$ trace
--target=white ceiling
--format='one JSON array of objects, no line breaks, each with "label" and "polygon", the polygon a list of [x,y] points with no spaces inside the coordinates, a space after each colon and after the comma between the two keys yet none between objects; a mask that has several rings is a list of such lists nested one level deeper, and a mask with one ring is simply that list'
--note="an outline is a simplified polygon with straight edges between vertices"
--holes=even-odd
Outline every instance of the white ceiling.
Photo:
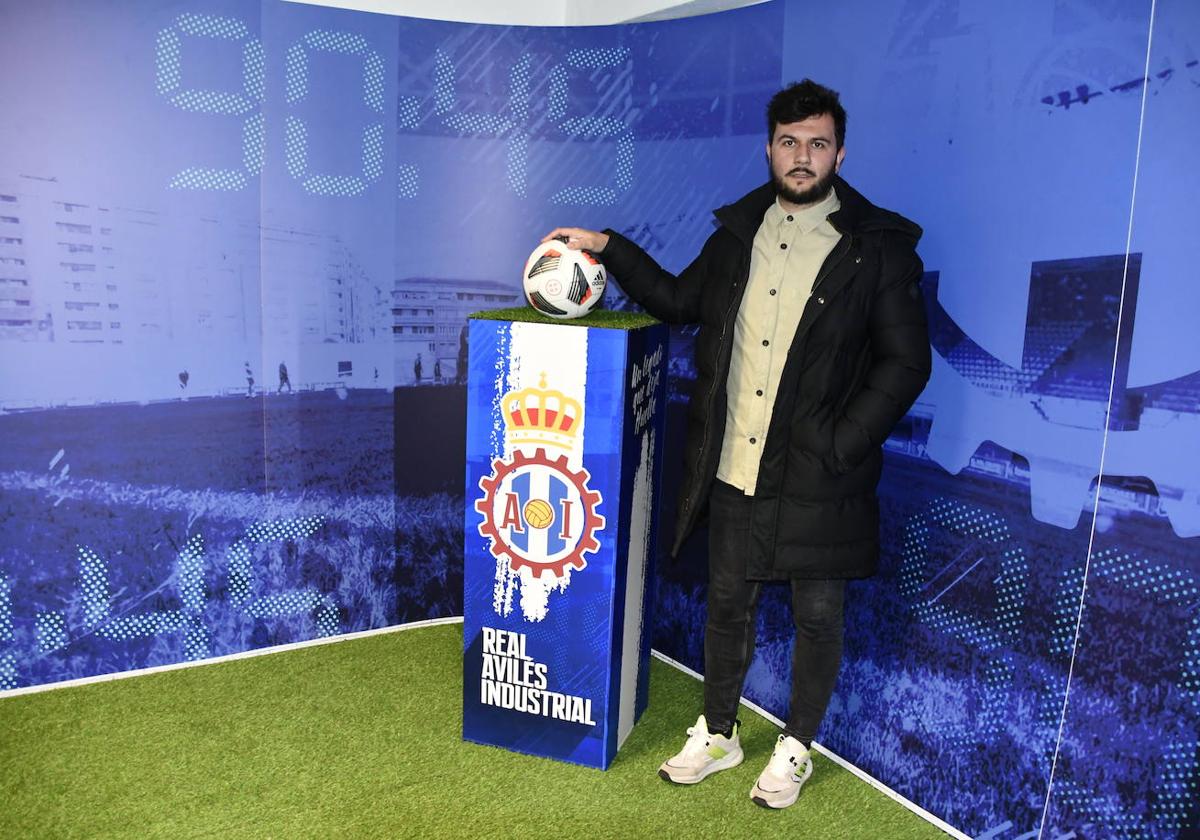
[{"label": "white ceiling", "polygon": [[570,26],[602,25],[693,16],[758,4],[767,0],[648,0],[513,0],[504,3],[493,0],[289,0],[296,2],[410,17],[478,23],[523,25]]}]

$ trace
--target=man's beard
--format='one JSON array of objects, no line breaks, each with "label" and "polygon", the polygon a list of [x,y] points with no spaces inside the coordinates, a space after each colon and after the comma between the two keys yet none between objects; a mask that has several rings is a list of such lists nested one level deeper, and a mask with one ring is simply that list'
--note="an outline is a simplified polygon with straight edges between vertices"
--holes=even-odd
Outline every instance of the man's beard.
[{"label": "man's beard", "polygon": [[[796,205],[807,205],[816,203],[825,198],[831,189],[836,172],[832,169],[823,177],[816,180],[807,188],[803,190],[797,190],[788,185],[784,177],[777,176],[768,162],[769,169],[777,194],[786,201]],[[813,170],[802,170],[811,173]]]}]

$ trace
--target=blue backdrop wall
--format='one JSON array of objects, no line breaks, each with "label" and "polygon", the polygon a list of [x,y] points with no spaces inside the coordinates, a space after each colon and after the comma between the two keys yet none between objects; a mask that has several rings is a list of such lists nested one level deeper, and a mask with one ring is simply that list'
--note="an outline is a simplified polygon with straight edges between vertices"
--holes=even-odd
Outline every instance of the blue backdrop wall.
[{"label": "blue backdrop wall", "polygon": [[[270,2],[53,2],[0,8],[0,650],[0,690],[205,657],[461,612],[465,314],[518,301],[518,268],[539,237],[557,223],[616,227],[675,270],[688,263],[712,228],[709,211],[763,181],[764,103],[781,82],[810,75],[840,90],[851,114],[845,176],[872,199],[920,221],[936,369],[929,388],[888,444],[883,572],[851,587],[847,658],[821,741],[945,820],[976,836],[1171,836],[1197,822],[1200,479],[1193,441],[1200,426],[1200,341],[1188,323],[1200,309],[1193,197],[1200,189],[1184,145],[1200,124],[1200,14],[1185,0],[977,3],[936,0],[863,0],[834,10],[792,0],[675,22],[586,29],[514,28],[440,23]],[[661,562],[655,647],[699,670],[704,612],[703,535],[673,565]],[[781,586],[766,592],[747,695],[783,716],[791,627]],[[673,333],[667,443],[680,440],[692,335]]]},{"label": "blue backdrop wall", "polygon": [[[881,2],[828,10],[814,36],[814,17],[802,2],[787,5],[785,44],[807,47],[784,52],[784,78],[818,75],[840,90],[852,107],[847,173],[877,200],[919,220],[928,232],[922,244],[936,368],[928,389],[892,440],[884,496],[886,572],[855,590],[850,648],[824,741],[974,836],[1168,836],[1197,823],[1200,558],[1200,465],[1194,441],[1200,428],[1200,339],[1190,323],[1199,311],[1195,196],[1200,178],[1183,146],[1200,128],[1200,6],[1185,0],[1114,2]],[[779,705],[764,682],[760,697]]]}]

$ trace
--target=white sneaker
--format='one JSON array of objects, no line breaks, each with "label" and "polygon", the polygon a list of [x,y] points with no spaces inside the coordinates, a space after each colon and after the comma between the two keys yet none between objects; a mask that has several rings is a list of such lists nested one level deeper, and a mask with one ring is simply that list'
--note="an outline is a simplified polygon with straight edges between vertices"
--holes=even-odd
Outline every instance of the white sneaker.
[{"label": "white sneaker", "polygon": [[700,714],[694,726],[687,729],[688,739],[681,751],[663,763],[659,769],[660,778],[678,784],[694,784],[700,782],[710,774],[739,765],[743,760],[744,755],[739,743],[738,724],[734,724],[732,738],[726,738],[719,734],[710,734],[704,716]]},{"label": "white sneaker", "polygon": [[779,809],[792,805],[797,799],[802,785],[812,775],[813,765],[810,751],[795,738],[781,734],[778,739],[771,758],[767,766],[758,778],[750,793],[752,801],[763,807]]}]

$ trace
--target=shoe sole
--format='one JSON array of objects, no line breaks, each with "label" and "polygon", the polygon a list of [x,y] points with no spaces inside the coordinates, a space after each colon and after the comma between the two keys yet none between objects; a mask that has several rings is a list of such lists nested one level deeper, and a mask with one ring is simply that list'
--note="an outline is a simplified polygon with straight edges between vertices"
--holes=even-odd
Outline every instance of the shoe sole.
[{"label": "shoe sole", "polygon": [[789,807],[797,801],[798,795],[789,801],[785,802],[772,803],[759,796],[752,796],[751,799],[757,805],[764,808],[777,810]]},{"label": "shoe sole", "polygon": [[721,764],[724,758],[708,765],[700,775],[693,779],[680,779],[674,778],[664,769],[660,767],[658,773],[659,777],[668,782],[679,785],[692,785],[700,782],[714,773],[735,767],[741,764],[744,759],[744,753],[740,751],[736,755],[736,760],[726,764]]},{"label": "shoe sole", "polygon": [[767,798],[768,792],[761,789],[757,782],[752,788],[750,797],[753,802],[761,807],[772,809],[781,809],[789,807],[794,804],[797,800],[804,783],[808,780],[808,775],[805,775],[790,796],[785,799],[779,799],[772,801]]}]

